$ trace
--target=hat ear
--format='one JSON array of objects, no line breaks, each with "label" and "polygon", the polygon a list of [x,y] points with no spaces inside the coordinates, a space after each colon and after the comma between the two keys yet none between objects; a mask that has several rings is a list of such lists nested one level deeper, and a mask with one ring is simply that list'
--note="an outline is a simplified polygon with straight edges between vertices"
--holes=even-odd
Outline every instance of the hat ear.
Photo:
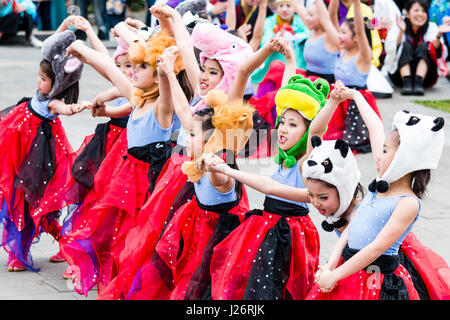
[{"label": "hat ear", "polygon": [[349,149],[347,142],[341,139],[337,140],[336,141],[334,149],[339,149],[342,156],[344,158],[346,157]]},{"label": "hat ear", "polygon": [[312,136],[311,139],[311,144],[313,148],[320,146],[322,141],[320,137],[318,136]]},{"label": "hat ear", "polygon": [[433,121],[435,124],[431,130],[435,132],[438,131],[443,128],[443,127],[445,123],[444,119],[442,117],[438,117]]}]

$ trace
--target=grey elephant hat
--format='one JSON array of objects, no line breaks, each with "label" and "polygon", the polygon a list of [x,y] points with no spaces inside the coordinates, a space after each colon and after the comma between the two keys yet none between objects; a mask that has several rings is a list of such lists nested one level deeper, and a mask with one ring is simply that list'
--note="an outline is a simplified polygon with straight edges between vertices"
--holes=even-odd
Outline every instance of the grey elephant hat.
[{"label": "grey elephant hat", "polygon": [[44,95],[38,92],[38,100],[47,100],[55,97],[69,87],[80,80],[83,67],[83,62],[72,56],[65,57],[66,53],[66,49],[77,39],[73,31],[67,30],[66,31],[54,34],[45,40],[42,47],[42,54],[44,59],[50,62],[53,71],[55,75],[55,79],[51,90],[48,94]]}]

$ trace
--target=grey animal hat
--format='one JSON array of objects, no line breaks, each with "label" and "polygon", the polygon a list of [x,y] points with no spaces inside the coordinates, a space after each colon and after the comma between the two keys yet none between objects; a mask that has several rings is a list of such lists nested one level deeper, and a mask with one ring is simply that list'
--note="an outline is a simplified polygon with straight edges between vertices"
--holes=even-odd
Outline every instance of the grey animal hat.
[{"label": "grey animal hat", "polygon": [[44,42],[41,50],[44,59],[50,62],[53,71],[55,75],[55,79],[51,90],[48,94],[44,95],[39,92],[37,94],[38,100],[47,100],[53,98],[75,83],[80,80],[83,67],[83,62],[72,56],[65,57],[67,47],[73,43],[76,39],[74,32],[67,30],[61,33],[57,33],[49,37]]}]

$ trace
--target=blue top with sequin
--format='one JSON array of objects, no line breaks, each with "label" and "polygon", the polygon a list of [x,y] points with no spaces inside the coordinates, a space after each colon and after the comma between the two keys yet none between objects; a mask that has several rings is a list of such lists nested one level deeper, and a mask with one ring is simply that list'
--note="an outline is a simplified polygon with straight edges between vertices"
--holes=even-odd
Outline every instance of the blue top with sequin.
[{"label": "blue top with sequin", "polygon": [[348,239],[348,246],[352,249],[361,250],[372,242],[384,227],[388,221],[396,207],[400,199],[407,197],[413,197],[419,202],[419,212],[414,221],[406,230],[384,254],[387,255],[394,255],[398,254],[399,247],[417,220],[420,212],[420,203],[418,199],[413,196],[407,195],[396,197],[376,197],[377,193],[370,192],[362,201],[349,224]]},{"label": "blue top with sequin", "polygon": [[233,188],[227,193],[222,193],[216,190],[209,180],[209,171],[196,183],[194,183],[194,187],[196,196],[199,202],[204,205],[209,206],[217,205],[219,204],[231,202],[237,200],[237,194],[235,186],[235,180],[233,184]]},{"label": "blue top with sequin", "polygon": [[354,56],[346,63],[343,62],[343,56],[339,55],[336,61],[334,70],[334,74],[336,81],[341,80],[345,86],[350,87],[357,87],[366,88],[367,84],[368,73],[360,73],[355,64],[356,55]]},{"label": "blue top with sequin", "polygon": [[170,140],[172,131],[172,125],[167,128],[162,128],[159,124],[156,118],[154,111],[154,107],[148,112],[144,115],[136,119],[132,120],[132,115],[137,107],[134,107],[132,112],[129,117],[127,124],[127,134],[128,148],[144,146],[155,142],[166,141]]},{"label": "blue top with sequin", "polygon": [[315,73],[322,74],[333,74],[337,58],[338,51],[333,53],[326,50],[324,42],[324,36],[320,36],[319,38],[312,42],[310,37],[306,42],[303,55],[307,66],[307,70]]},{"label": "blue top with sequin", "polygon": [[[282,184],[298,188],[305,188],[301,174],[299,166],[299,161],[294,166],[290,168],[284,168],[283,170],[281,165],[278,165],[275,171],[271,176],[272,180],[273,180]],[[308,209],[308,205],[302,202],[298,202],[281,198],[273,195],[267,195],[267,197],[298,205],[304,207]]]},{"label": "blue top with sequin", "polygon": [[48,108],[48,105],[51,100],[46,100],[42,101],[38,100],[37,96],[35,95],[34,95],[31,100],[31,106],[34,111],[43,117],[47,119],[52,120],[56,119],[58,115],[54,114],[51,114]]}]

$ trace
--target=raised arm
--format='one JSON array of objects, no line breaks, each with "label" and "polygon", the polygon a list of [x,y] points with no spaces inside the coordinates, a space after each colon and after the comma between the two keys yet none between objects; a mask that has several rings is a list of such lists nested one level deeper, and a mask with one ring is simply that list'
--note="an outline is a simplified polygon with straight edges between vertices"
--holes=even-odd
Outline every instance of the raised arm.
[{"label": "raised arm", "polygon": [[320,23],[325,32],[325,36],[327,40],[331,43],[337,48],[339,44],[338,35],[338,31],[334,24],[326,7],[323,1],[321,0],[316,0],[314,5],[318,13]]},{"label": "raised arm", "polygon": [[229,29],[234,30],[236,29],[236,9],[235,0],[227,0],[226,14],[225,18],[225,22]]},{"label": "raised arm", "polygon": [[293,7],[294,5],[295,12],[300,18],[303,22],[305,24],[306,24],[307,14],[307,10],[305,6],[304,5],[303,0],[294,0],[293,2],[292,0]]},{"label": "raised arm", "polygon": [[339,20],[338,16],[339,4],[339,0],[330,0],[328,10],[331,21],[337,31],[339,28]]},{"label": "raised arm", "polygon": [[354,17],[355,33],[358,40],[359,48],[360,52],[358,58],[365,64],[370,64],[372,57],[372,53],[370,45],[365,32],[364,20],[361,11],[360,0],[353,0],[354,12]]},{"label": "raised arm", "polygon": [[109,55],[98,52],[88,47],[80,40],[75,40],[67,49],[67,55],[72,54],[84,62],[90,65],[98,72],[106,77],[118,90],[122,96],[131,101],[131,93],[133,89],[132,83],[127,78],[116,66],[113,60]]},{"label": "raised arm", "polygon": [[276,196],[289,200],[301,202],[309,202],[310,200],[308,192],[305,188],[301,189],[282,184],[275,181],[268,177],[233,169],[228,166],[221,158],[216,155],[211,153],[204,156],[203,160],[207,171],[214,172],[218,172],[226,175],[264,194]]},{"label": "raised arm", "polygon": [[385,138],[384,126],[382,121],[372,108],[368,103],[362,94],[358,91],[354,89],[350,89],[346,88],[342,94],[344,98],[353,99],[355,102],[361,116],[369,132],[369,137],[371,145],[373,157],[376,162],[381,155],[383,151],[383,146]]},{"label": "raised arm", "polygon": [[253,51],[257,51],[260,45],[261,41],[264,31],[264,22],[266,18],[267,12],[267,4],[268,0],[257,0],[258,4],[258,13],[257,18],[255,23],[251,40],[249,42],[250,45],[253,49]]},{"label": "raised arm", "polygon": [[152,7],[152,11],[160,17],[165,17],[171,20],[174,36],[176,40],[177,46],[180,52],[187,75],[192,88],[197,88],[198,86],[200,71],[195,55],[193,43],[190,35],[183,23],[181,15],[174,9],[167,5],[160,5]]}]

